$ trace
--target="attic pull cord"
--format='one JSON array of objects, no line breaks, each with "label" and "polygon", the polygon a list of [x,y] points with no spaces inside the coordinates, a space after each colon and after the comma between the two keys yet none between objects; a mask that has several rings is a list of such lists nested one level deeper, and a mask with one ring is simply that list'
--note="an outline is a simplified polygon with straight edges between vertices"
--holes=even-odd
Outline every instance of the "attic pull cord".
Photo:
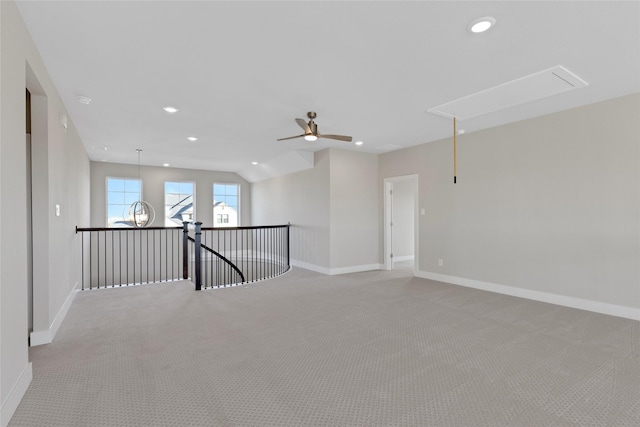
[{"label": "attic pull cord", "polygon": [[454,179],[453,181],[455,185],[456,183],[457,174],[456,153],[456,118],[454,115],[453,122],[453,157],[454,175]]}]

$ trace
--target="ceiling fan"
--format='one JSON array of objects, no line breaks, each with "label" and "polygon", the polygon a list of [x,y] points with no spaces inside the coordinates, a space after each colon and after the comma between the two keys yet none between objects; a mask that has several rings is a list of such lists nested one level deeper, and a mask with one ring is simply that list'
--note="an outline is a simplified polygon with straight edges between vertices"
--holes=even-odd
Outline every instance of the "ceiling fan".
[{"label": "ceiling fan", "polygon": [[352,136],[337,135],[327,134],[319,134],[316,123],[313,121],[316,117],[316,112],[308,112],[307,116],[309,120],[308,124],[305,120],[298,118],[295,119],[296,123],[304,130],[304,134],[299,135],[295,136],[278,139],[278,141],[288,140],[303,137],[308,141],[315,141],[319,138],[332,139],[347,142],[352,142]]}]

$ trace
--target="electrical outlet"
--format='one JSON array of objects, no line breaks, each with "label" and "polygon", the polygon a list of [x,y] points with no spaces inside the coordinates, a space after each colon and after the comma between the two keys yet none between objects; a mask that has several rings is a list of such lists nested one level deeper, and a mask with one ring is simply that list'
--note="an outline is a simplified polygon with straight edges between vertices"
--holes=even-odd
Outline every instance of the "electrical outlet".
[{"label": "electrical outlet", "polygon": [[444,263],[443,259],[438,259],[438,265],[439,267],[443,267]]},{"label": "electrical outlet", "polygon": [[425,208],[421,208],[420,213],[421,216],[424,216],[425,214]]},{"label": "electrical outlet", "polygon": [[56,204],[55,207],[55,214],[56,216],[60,216],[60,205]]}]

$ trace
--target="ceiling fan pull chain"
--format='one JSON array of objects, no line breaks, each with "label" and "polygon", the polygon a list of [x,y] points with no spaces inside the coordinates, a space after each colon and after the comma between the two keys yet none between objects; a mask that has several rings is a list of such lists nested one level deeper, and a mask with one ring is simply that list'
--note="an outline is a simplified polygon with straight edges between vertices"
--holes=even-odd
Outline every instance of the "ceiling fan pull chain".
[{"label": "ceiling fan pull chain", "polygon": [[454,184],[456,184],[457,178],[457,173],[456,152],[456,118],[454,115],[453,122],[453,155],[454,175],[454,181],[453,179]]}]

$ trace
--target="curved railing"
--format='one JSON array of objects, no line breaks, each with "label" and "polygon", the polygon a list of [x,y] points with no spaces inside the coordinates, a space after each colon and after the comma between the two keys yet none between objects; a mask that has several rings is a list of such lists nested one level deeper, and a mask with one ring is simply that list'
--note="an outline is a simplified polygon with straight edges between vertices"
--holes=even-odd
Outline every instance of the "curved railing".
[{"label": "curved railing", "polygon": [[190,279],[194,282],[196,290],[232,286],[275,277],[290,270],[289,247],[289,225],[261,226],[254,227],[204,228],[201,223],[192,224],[184,222],[183,227],[109,228],[76,228],[76,233],[81,235],[80,249],[82,260],[81,285],[82,289],[122,286]]},{"label": "curved railing", "polygon": [[[225,263],[228,267],[234,270],[237,274],[241,282],[245,282],[245,278],[242,272],[238,268],[238,267],[225,257],[225,256],[203,244],[200,244],[201,248],[206,251],[216,256],[220,260]],[[195,238],[188,236],[188,240],[195,244],[196,242]]]},{"label": "curved railing", "polygon": [[253,282],[275,277],[285,273],[290,269],[289,246],[289,225],[279,225],[252,227],[227,227],[223,228],[203,227],[201,223],[195,223],[194,238],[188,240],[193,240],[195,247],[200,246],[203,250],[194,252],[193,272],[191,276],[197,290],[204,288],[218,288]]}]

